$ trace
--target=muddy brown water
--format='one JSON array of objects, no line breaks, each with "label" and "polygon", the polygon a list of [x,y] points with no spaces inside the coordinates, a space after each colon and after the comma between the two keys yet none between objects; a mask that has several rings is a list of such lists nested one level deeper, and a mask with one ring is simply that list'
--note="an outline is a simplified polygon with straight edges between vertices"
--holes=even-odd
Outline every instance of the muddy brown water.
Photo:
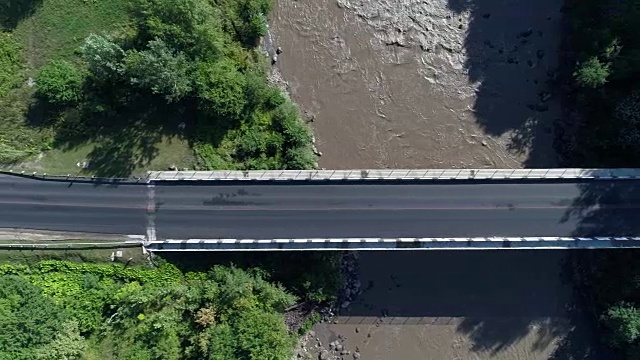
[{"label": "muddy brown water", "polygon": [[292,97],[305,112],[315,115],[313,126],[322,156],[319,163],[324,168],[442,168],[552,166],[554,162],[551,137],[553,120],[559,116],[558,95],[554,90],[561,18],[561,3],[553,0],[437,0],[425,1],[403,0],[279,0],[271,16],[271,30],[274,40],[284,51],[278,58],[277,64],[289,86]]},{"label": "muddy brown water", "polygon": [[[292,97],[310,119],[321,155],[318,166],[330,169],[361,168],[483,168],[552,167],[557,163],[552,145],[554,121],[561,115],[556,79],[562,17],[562,2],[551,0],[278,0],[270,19],[270,41],[283,50],[275,64]],[[330,357],[351,359],[356,348],[363,359],[605,359],[594,350],[593,334],[573,296],[570,284],[563,281],[561,274],[568,251],[430,252],[361,252],[359,277],[366,291],[344,311],[336,324],[319,324],[314,330],[324,347],[341,336],[347,339],[341,342],[351,354]],[[318,358],[315,338],[307,346],[314,351],[302,357]]]}]

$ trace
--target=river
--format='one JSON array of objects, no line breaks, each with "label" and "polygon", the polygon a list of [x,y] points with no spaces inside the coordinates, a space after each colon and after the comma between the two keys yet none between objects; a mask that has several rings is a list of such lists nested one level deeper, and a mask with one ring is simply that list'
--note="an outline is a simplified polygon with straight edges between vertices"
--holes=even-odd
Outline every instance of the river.
[{"label": "river", "polygon": [[[313,128],[322,168],[496,168],[551,167],[557,165],[553,144],[554,121],[562,115],[557,80],[557,69],[562,23],[562,3],[554,0],[277,0],[270,18],[270,41],[282,49],[275,65],[287,89]],[[337,340],[343,349],[323,354],[332,358],[351,358],[356,351],[364,359],[497,359],[514,360],[563,359],[598,359],[591,345],[591,331],[573,296],[571,284],[562,279],[567,251],[488,251],[450,252],[430,251],[422,252],[360,252],[359,278],[365,291],[342,312],[336,323],[317,324],[306,346],[313,351],[300,353],[300,357],[315,357]]]}]

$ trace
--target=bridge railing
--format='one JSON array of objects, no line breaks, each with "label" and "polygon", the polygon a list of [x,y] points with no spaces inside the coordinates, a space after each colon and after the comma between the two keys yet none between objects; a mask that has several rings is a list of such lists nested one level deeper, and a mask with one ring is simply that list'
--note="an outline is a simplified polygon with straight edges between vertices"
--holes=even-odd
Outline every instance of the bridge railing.
[{"label": "bridge railing", "polygon": [[632,168],[602,169],[559,168],[555,169],[416,169],[396,169],[328,170],[276,170],[254,171],[149,171],[146,178],[150,181],[179,181],[202,180],[260,181],[335,180],[472,180],[516,180],[539,179],[629,179],[640,178],[640,169]]},{"label": "bridge railing", "polygon": [[12,175],[35,179],[59,181],[67,181],[113,183],[147,183],[147,177],[130,177],[126,178],[120,177],[101,177],[83,174],[53,174],[45,172],[29,171],[9,169],[4,169],[0,168],[0,174]]},{"label": "bridge railing", "polygon": [[150,251],[280,251],[361,250],[458,250],[491,249],[577,249],[600,248],[640,248],[640,237],[472,237],[470,238],[324,238],[302,239],[194,239],[178,240],[172,239],[152,241],[145,243],[146,249]]},{"label": "bridge railing", "polygon": [[107,177],[99,177],[81,174],[53,174],[42,172],[16,171],[12,169],[0,169],[0,174],[8,174],[38,179],[66,181],[133,183],[143,183],[151,181],[236,181],[297,181],[352,180],[356,181],[375,180],[524,180],[547,179],[551,180],[572,179],[640,179],[640,168],[615,168],[609,169],[567,168],[557,168],[553,169],[365,169],[343,170],[272,170],[232,171],[228,170],[210,171],[148,171],[146,177],[131,177],[127,178]]}]

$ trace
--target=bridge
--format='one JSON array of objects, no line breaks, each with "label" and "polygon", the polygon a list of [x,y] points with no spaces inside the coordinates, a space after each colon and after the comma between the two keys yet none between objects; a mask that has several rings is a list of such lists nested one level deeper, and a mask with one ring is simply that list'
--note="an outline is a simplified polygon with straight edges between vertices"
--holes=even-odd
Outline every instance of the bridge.
[{"label": "bridge", "polygon": [[150,172],[145,179],[109,180],[38,174],[0,175],[0,228],[92,233],[95,238],[124,235],[132,242],[142,242],[149,251],[325,250],[418,249],[609,248],[640,246],[640,169],[513,169],[429,170],[231,171],[203,172]]}]

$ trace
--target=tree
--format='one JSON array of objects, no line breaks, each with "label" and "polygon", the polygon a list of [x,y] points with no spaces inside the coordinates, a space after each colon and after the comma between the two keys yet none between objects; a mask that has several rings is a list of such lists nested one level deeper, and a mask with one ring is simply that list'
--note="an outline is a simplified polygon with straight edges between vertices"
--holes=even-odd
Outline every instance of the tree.
[{"label": "tree", "polygon": [[82,96],[82,87],[84,80],[83,74],[73,65],[63,60],[52,61],[41,69],[37,76],[36,82],[38,95],[50,103],[58,105],[64,105],[77,102]]},{"label": "tree", "polygon": [[594,56],[581,65],[574,75],[578,84],[583,87],[590,88],[596,88],[605,84],[609,75],[609,64],[602,63],[598,58]]},{"label": "tree", "polygon": [[77,322],[70,321],[63,324],[60,332],[56,335],[54,340],[36,351],[36,360],[73,360],[80,359],[87,347],[86,341],[80,334]]},{"label": "tree", "polygon": [[133,7],[138,28],[139,40],[145,43],[155,39],[159,39],[167,43],[170,48],[183,52],[191,58],[210,59],[217,59],[221,54],[225,46],[227,36],[215,25],[220,22],[215,15],[215,10],[210,1],[204,0],[136,0]]},{"label": "tree", "polygon": [[66,317],[61,308],[43,295],[39,289],[21,277],[12,275],[0,276],[0,328],[0,360],[33,360],[37,351],[43,346],[53,341],[56,335],[61,329]]},{"label": "tree", "polygon": [[127,52],[124,59],[125,72],[128,77],[131,84],[149,90],[155,94],[162,94],[170,102],[179,100],[191,91],[191,85],[190,66],[183,53],[179,53],[175,54],[167,45],[164,41],[158,39],[148,42],[148,49],[142,51],[132,50]]},{"label": "tree", "polygon": [[123,61],[125,53],[121,47],[109,39],[99,35],[91,34],[86,38],[82,48],[83,56],[87,63],[90,72],[98,79],[104,81],[113,81],[120,77],[124,71],[124,66]]},{"label": "tree", "polygon": [[198,65],[196,80],[197,95],[203,108],[213,113],[221,116],[234,118],[239,116],[246,104],[244,93],[245,80],[243,74],[238,71],[234,64],[230,61],[225,59],[214,63],[210,62],[205,62]]},{"label": "tree", "polygon": [[614,346],[619,347],[631,345],[637,342],[640,337],[640,310],[631,304],[626,302],[622,302],[609,308],[603,317],[604,322],[611,331],[611,341]]},{"label": "tree", "polygon": [[259,360],[283,360],[291,358],[293,340],[288,333],[282,315],[255,309],[256,310],[241,312],[238,317],[234,322],[235,337],[237,344],[236,354],[238,359]]}]

